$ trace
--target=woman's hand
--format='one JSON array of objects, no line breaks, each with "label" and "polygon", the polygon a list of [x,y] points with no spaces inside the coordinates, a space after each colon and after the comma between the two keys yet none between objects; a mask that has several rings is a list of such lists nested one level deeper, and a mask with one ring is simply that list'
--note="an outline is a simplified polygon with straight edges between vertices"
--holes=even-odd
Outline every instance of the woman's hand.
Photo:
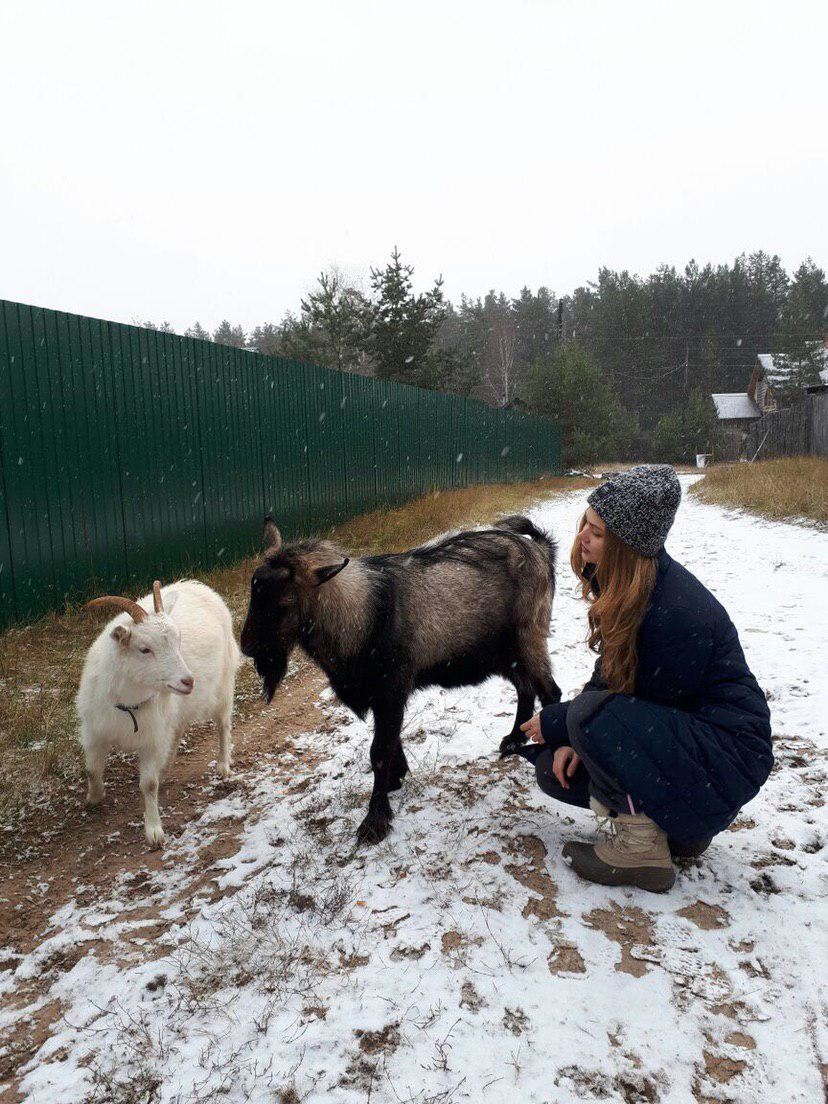
[{"label": "woman's hand", "polygon": [[541,734],[540,713],[537,713],[529,720],[520,726],[521,731],[525,734],[530,741],[534,743],[541,743],[543,739]]},{"label": "woman's hand", "polygon": [[572,747],[566,746],[557,749],[553,757],[552,771],[558,781],[564,789],[570,789],[569,779],[573,776],[581,761],[579,756]]}]

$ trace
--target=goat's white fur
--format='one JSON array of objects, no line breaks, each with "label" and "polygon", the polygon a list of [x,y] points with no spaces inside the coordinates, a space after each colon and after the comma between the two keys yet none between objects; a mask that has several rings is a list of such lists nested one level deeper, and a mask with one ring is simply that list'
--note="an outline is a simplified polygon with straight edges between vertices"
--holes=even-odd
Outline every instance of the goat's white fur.
[{"label": "goat's white fur", "polygon": [[[137,753],[147,842],[155,848],[165,841],[157,801],[160,774],[177,749],[181,736],[191,724],[214,720],[219,732],[218,770],[223,779],[230,776],[231,722],[236,675],[240,660],[229,610],[221,598],[207,586],[194,580],[183,580],[161,590],[165,612],[155,614],[152,593],[138,601],[150,616],[137,624],[128,613],[121,613],[110,621],[89,648],[76,700],[88,782],[87,804],[98,804],[104,796],[103,772],[111,747]],[[115,707],[145,702],[134,714],[139,729],[136,734],[131,715]],[[188,678],[194,679],[191,692],[186,694]],[[152,647],[152,654],[140,652],[141,647]]]}]

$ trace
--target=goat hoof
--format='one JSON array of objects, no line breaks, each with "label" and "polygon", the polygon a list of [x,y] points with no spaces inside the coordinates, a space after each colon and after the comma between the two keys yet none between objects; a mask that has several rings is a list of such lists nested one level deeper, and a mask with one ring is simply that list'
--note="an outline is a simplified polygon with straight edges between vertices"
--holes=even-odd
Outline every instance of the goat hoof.
[{"label": "goat hoof", "polygon": [[525,743],[523,737],[508,736],[501,741],[499,748],[501,758],[503,758],[516,754]]},{"label": "goat hoof", "polygon": [[401,789],[403,782],[403,777],[393,778],[389,781],[388,789],[389,792],[394,792]]},{"label": "goat hoof", "polygon": [[368,815],[360,825],[357,832],[357,843],[362,844],[373,845],[383,840],[389,833],[391,826],[391,817],[386,817]]},{"label": "goat hoof", "polygon": [[151,827],[147,826],[145,829],[145,835],[150,848],[154,850],[163,847],[165,841],[165,837],[163,829],[160,824],[156,827]]},{"label": "goat hoof", "polygon": [[231,768],[229,764],[220,764],[218,770],[219,777],[224,781],[228,781],[231,776]]}]

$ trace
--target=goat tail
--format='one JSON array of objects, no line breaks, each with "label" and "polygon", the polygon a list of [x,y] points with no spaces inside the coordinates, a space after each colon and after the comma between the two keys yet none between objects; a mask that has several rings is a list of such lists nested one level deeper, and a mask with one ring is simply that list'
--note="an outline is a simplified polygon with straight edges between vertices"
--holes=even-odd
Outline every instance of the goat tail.
[{"label": "goat tail", "polygon": [[549,568],[551,585],[554,590],[557,553],[557,543],[551,534],[540,528],[525,515],[511,515],[501,518],[495,523],[495,528],[530,538],[542,547],[546,554]]}]

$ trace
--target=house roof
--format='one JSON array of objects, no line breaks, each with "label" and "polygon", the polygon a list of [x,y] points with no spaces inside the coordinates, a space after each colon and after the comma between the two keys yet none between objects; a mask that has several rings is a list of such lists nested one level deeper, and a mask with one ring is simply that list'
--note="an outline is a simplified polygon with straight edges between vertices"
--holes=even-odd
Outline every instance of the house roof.
[{"label": "house roof", "polygon": [[767,381],[773,385],[787,382],[797,372],[798,362],[786,354],[779,354],[761,353],[756,356],[764,370]]},{"label": "house roof", "polygon": [[766,379],[773,385],[795,382],[799,374],[804,371],[808,371],[812,363],[823,366],[819,371],[820,378],[823,378],[823,373],[828,367],[828,347],[812,343],[812,360],[802,360],[789,354],[780,353],[776,354],[764,353],[757,354],[757,358],[764,371]]},{"label": "house roof", "polygon": [[711,396],[714,403],[719,420],[726,420],[752,418],[757,418],[761,416],[761,411],[753,399],[746,393],[718,393]]}]

